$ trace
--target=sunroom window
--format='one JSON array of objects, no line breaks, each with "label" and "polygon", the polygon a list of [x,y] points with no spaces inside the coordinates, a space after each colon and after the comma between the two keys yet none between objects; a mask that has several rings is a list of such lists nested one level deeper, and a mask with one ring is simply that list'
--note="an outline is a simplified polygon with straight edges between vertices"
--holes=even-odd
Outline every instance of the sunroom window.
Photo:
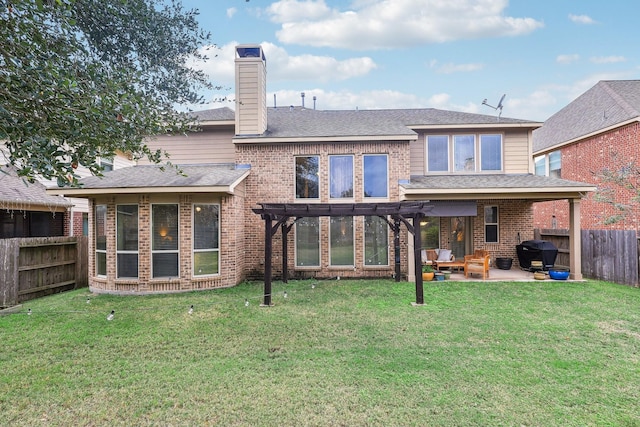
[{"label": "sunroom window", "polygon": [[95,265],[96,271],[96,275],[101,276],[106,276],[107,272],[107,264],[106,260],[107,244],[106,240],[107,230],[107,205],[96,205],[95,210],[95,246],[96,260]]},{"label": "sunroom window", "polygon": [[195,204],[193,211],[193,275],[196,276],[219,274],[219,205],[215,204]]},{"label": "sunroom window", "polygon": [[117,278],[138,278],[138,205],[117,205],[116,229],[117,227],[116,239],[117,273]]},{"label": "sunroom window", "polygon": [[178,265],[179,259],[178,208],[178,204],[152,204],[152,277],[156,278],[163,277],[178,277],[179,273],[179,269]]}]

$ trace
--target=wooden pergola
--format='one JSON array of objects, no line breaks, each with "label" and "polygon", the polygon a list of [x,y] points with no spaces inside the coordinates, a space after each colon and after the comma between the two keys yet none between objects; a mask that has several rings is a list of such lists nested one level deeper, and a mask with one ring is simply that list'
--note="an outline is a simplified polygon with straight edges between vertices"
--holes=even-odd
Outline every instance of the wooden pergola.
[{"label": "wooden pergola", "polygon": [[[260,214],[265,223],[265,250],[264,295],[263,304],[271,307],[272,262],[273,236],[280,230],[282,234],[282,258],[283,280],[286,284],[288,277],[288,270],[287,237],[294,224],[298,219],[310,217],[377,216],[383,219],[393,231],[394,237],[395,280],[400,282],[400,227],[403,223],[414,237],[414,249],[416,301],[417,306],[424,304],[423,283],[421,272],[421,238],[419,230],[420,218],[431,215],[433,205],[426,201],[404,201],[402,202],[367,203],[316,203],[312,204],[290,203],[260,203],[261,208],[254,208],[253,213]],[[289,222],[292,217],[295,221]]]}]

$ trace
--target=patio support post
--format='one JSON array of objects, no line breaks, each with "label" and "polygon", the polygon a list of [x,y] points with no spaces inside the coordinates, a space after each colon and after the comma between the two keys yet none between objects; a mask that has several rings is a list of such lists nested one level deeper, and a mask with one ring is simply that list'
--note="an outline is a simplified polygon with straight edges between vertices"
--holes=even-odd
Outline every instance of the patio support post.
[{"label": "patio support post", "polygon": [[393,228],[394,238],[394,248],[395,270],[395,281],[400,283],[401,279],[401,264],[400,231],[400,218],[394,218],[394,224]]},{"label": "patio support post", "polygon": [[271,306],[271,301],[272,269],[272,221],[272,217],[269,213],[264,215],[265,223],[265,255],[264,266],[265,264],[264,273],[264,291],[263,306]]},{"label": "patio support post", "polygon": [[282,279],[283,283],[288,283],[288,268],[287,270],[288,262],[288,247],[287,243],[288,227],[285,221],[281,224],[282,244]]},{"label": "patio support post", "polygon": [[570,278],[574,280],[582,280],[581,263],[581,226],[580,199],[569,199],[569,214],[570,224],[569,233],[570,269]]},{"label": "patio support post", "polygon": [[423,305],[424,301],[423,282],[421,270],[422,263],[421,262],[421,244],[420,221],[423,215],[418,214],[413,217],[413,227],[414,231],[413,235],[414,239],[414,259],[416,283],[416,305]]}]

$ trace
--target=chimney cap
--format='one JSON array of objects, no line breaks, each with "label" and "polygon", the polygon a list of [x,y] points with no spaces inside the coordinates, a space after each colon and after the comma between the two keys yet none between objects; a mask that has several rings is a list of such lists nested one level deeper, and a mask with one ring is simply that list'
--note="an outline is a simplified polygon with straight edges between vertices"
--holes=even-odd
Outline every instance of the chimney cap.
[{"label": "chimney cap", "polygon": [[250,44],[246,45],[240,45],[236,46],[236,52],[239,58],[260,58],[265,61],[264,53],[260,45]]}]

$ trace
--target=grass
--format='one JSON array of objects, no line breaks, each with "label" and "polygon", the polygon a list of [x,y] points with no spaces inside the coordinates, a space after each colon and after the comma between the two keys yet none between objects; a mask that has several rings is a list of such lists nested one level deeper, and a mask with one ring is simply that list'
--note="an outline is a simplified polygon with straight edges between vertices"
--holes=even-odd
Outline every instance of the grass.
[{"label": "grass", "polygon": [[[415,286],[407,282],[342,280],[334,281],[274,283],[273,308],[260,307],[262,283],[246,283],[230,289],[163,296],[93,296],[85,289],[28,302],[21,313],[0,317],[0,412],[2,425],[93,426],[112,425],[340,426],[640,426],[640,290],[604,282],[482,283],[441,282],[425,284],[425,306],[414,306]],[[116,319],[107,322],[106,316],[113,308]]]}]

